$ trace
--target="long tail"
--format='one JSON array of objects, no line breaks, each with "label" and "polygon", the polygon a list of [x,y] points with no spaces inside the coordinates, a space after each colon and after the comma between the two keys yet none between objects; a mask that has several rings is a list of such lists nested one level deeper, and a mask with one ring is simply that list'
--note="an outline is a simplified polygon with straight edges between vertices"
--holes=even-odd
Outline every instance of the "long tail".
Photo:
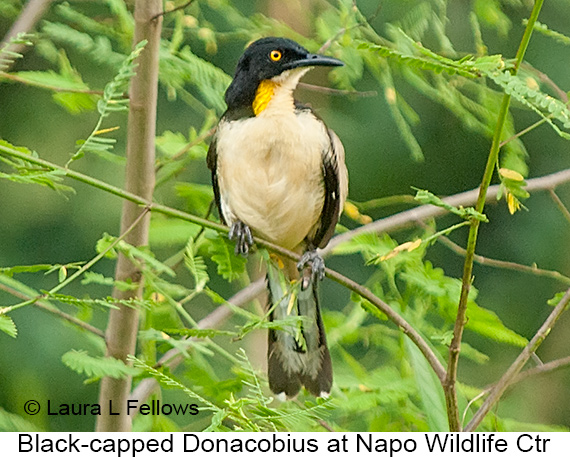
[{"label": "long tail", "polygon": [[270,389],[277,394],[285,393],[287,397],[294,397],[303,385],[314,396],[328,396],[332,385],[332,366],[319,306],[317,287],[317,281],[308,276],[292,285],[290,281],[292,277],[298,276],[295,264],[285,260],[285,274],[272,264],[268,268],[267,278],[269,293],[268,305],[271,309],[270,320],[274,321],[286,319],[296,316],[304,318],[300,320],[296,319],[289,327],[282,330],[270,329],[268,337],[268,376]]}]

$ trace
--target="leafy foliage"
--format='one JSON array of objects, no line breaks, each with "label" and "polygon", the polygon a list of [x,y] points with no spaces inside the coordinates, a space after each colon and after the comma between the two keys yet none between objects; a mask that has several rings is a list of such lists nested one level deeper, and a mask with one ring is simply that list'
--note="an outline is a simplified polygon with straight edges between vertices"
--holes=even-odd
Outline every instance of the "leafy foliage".
[{"label": "leafy foliage", "polygon": [[[1,289],[24,300],[13,307],[0,308],[0,331],[16,339],[19,307],[39,302],[48,310],[93,326],[94,316],[118,306],[136,307],[142,314],[138,351],[131,359],[135,369],[118,360],[73,349],[63,355],[62,363],[90,381],[105,377],[137,376],[137,383],[154,377],[165,391],[158,395],[182,395],[200,404],[200,417],[180,425],[165,419],[136,422],[137,431],[193,429],[217,431],[333,430],[431,431],[448,429],[445,403],[440,382],[417,347],[368,300],[354,292],[346,300],[340,292],[323,310],[335,371],[335,384],[330,400],[314,399],[303,393],[297,400],[279,404],[271,397],[257,361],[242,348],[256,346],[258,331],[297,329],[299,316],[270,322],[259,306],[251,310],[226,299],[246,283],[246,259],[236,255],[228,235],[153,213],[149,247],[136,247],[105,233],[97,243],[97,251],[113,261],[121,251],[144,277],[142,299],[122,300],[109,293],[112,286],[116,291],[133,290],[137,283],[113,279],[108,272],[87,271],[82,276],[80,289],[42,293],[26,281],[57,271],[60,286],[68,281],[68,270],[82,268],[83,262],[3,266],[0,270]],[[216,120],[225,108],[223,94],[231,79],[228,72],[244,44],[263,35],[281,35],[295,39],[312,51],[327,52],[347,63],[329,74],[333,87],[358,95],[361,88],[373,86],[383,96],[394,126],[415,161],[426,160],[423,149],[427,140],[417,133],[423,120],[415,98],[429,100],[450,113],[461,127],[489,141],[494,135],[501,99],[505,93],[542,123],[548,123],[563,140],[569,139],[570,113],[565,99],[539,71],[527,65],[515,76],[510,58],[489,54],[484,40],[490,27],[500,35],[515,27],[501,1],[476,0],[467,19],[474,37],[456,42],[448,32],[447,1],[419,1],[379,27],[375,16],[366,16],[353,0],[326,1],[310,12],[312,38],[302,36],[284,23],[260,14],[246,14],[230,1],[211,2],[196,2],[164,17],[165,31],[160,50],[161,101],[177,112],[166,117],[157,139],[157,202],[165,201],[198,216],[209,215],[213,192],[203,181],[205,156]],[[79,143],[67,166],[90,152],[106,160],[110,177],[125,161],[113,151],[116,141],[110,116],[128,109],[127,89],[145,42],[131,48],[135,20],[123,0],[110,0],[97,6],[97,17],[83,4],[57,4],[49,21],[43,21],[34,49],[49,67],[1,74],[20,54],[0,49],[0,79],[53,91],[53,100],[77,116],[96,107],[98,118],[89,136]],[[336,247],[332,255],[351,258],[338,269],[359,263],[362,269],[346,270],[412,325],[445,366],[457,313],[461,280],[446,273],[432,254],[432,244],[445,235],[462,236],[464,228],[475,220],[488,223],[487,216],[470,208],[451,206],[428,190],[417,190],[415,202],[438,206],[464,222],[440,226],[431,220],[426,228],[398,234],[398,238],[370,233],[359,235]],[[494,358],[492,350],[517,349],[529,343],[520,329],[506,325],[488,296],[479,299],[477,287],[471,286],[460,362],[476,362],[483,372]],[[510,213],[516,212],[530,193],[525,189],[529,158],[513,113],[509,113],[503,133],[503,148],[495,170]],[[62,183],[64,171],[51,171],[10,155],[13,150],[35,158],[37,153],[0,139],[0,161],[12,172],[0,173],[0,177],[13,182],[46,186],[58,191],[74,191]],[[540,428],[500,416],[490,415],[480,430],[527,430]],[[468,420],[480,400],[467,409],[467,401],[481,394],[481,388],[458,382],[459,402]],[[29,431],[34,427],[18,416],[0,409],[0,429]],[[534,30],[567,46],[570,38],[538,22]],[[221,328],[201,328],[216,313],[229,315],[229,323]],[[168,361],[161,358],[172,349],[181,357],[180,374],[174,374]],[[350,224],[371,222],[355,208]],[[99,333],[84,338],[99,349],[103,344]],[[85,61],[101,70],[96,78],[84,71]],[[10,43],[30,45],[30,36],[19,36]],[[177,132],[179,117],[193,126]],[[90,89],[105,84],[102,94]],[[261,249],[261,264],[270,257]],[[563,296],[562,292],[548,303],[553,305]]]},{"label": "leafy foliage", "polygon": [[79,374],[84,374],[90,378],[99,379],[106,376],[114,378],[120,378],[137,374],[138,370],[132,368],[126,365],[122,361],[109,357],[93,357],[88,355],[86,351],[71,350],[62,356],[62,361],[66,366]]},{"label": "leafy foliage", "polygon": [[124,97],[131,77],[135,74],[136,65],[135,61],[146,45],[146,41],[142,41],[135,46],[133,50],[120,67],[118,72],[114,79],[109,83],[105,87],[102,98],[97,102],[97,109],[100,116],[94,129],[86,140],[78,142],[78,150],[70,159],[68,164],[80,158],[87,152],[95,153],[104,158],[110,159],[112,156],[110,152],[116,141],[115,139],[102,137],[101,135],[115,129],[108,129],[102,130],[101,126],[104,119],[114,112],[128,111],[128,98]]}]

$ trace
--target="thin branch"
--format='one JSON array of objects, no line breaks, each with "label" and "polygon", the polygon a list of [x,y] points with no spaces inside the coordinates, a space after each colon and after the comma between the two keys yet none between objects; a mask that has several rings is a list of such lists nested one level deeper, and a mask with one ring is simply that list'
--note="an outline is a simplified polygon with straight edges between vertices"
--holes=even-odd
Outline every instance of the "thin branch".
[{"label": "thin branch", "polygon": [[564,103],[568,103],[569,99],[568,98],[568,94],[562,89],[545,73],[535,68],[527,62],[522,62],[521,67],[528,70],[536,75],[540,81],[546,84],[552,88],[560,100],[564,102]]},{"label": "thin branch", "polygon": [[[474,257],[474,261],[482,265],[532,274],[538,276],[549,277],[570,285],[570,278],[557,271],[541,269],[535,266],[529,266],[513,262],[493,259],[475,254]],[[437,240],[449,248],[454,252],[462,256],[465,256],[466,250],[446,237],[439,237]]]},{"label": "thin branch", "polygon": [[180,10],[182,10],[191,4],[194,0],[188,0],[187,2],[179,6],[174,8],[167,11],[162,11],[151,18],[153,21],[160,17],[174,12]]},{"label": "thin branch", "polygon": [[[458,310],[453,332],[453,337],[449,347],[449,353],[447,369],[447,377],[444,387],[449,427],[452,432],[461,431],[456,388],[457,373],[462,336],[466,323],[466,316],[469,293],[473,279],[472,275],[475,251],[478,235],[480,220],[473,218],[471,224],[467,244]],[[505,93],[503,96],[492,141],[475,208],[476,212],[483,213],[486,200],[486,195],[491,182],[498,159],[503,131],[508,116],[511,94]],[[522,62],[532,34],[534,25],[537,19],[544,0],[536,0],[516,54],[512,74],[516,74]]]},{"label": "thin branch", "polygon": [[[548,335],[555,324],[567,307],[570,300],[570,289],[568,289],[562,298],[534,336],[514,362],[493,387],[488,396],[479,409],[465,428],[464,431],[471,432],[477,428],[488,413],[498,401],[506,390],[516,379],[522,369],[527,362],[536,351],[540,345]],[[530,370],[536,370],[542,367],[538,367]]]},{"label": "thin branch", "polygon": [[[49,302],[45,302],[42,300],[38,300],[33,304],[37,307],[71,323],[99,337],[104,338],[104,333],[97,328],[75,317],[60,310],[53,306]],[[0,289],[16,297],[27,301],[33,298],[17,290],[3,284],[0,284]]]},{"label": "thin branch", "polygon": [[[242,307],[258,297],[266,288],[265,283],[265,279],[260,279],[251,284],[237,293],[226,302],[237,307]],[[233,314],[230,306],[220,306],[197,323],[197,329],[206,329],[217,328]],[[136,400],[138,405],[143,404],[159,385],[155,378],[144,378],[136,387],[132,392],[129,398],[131,400]],[[173,348],[165,353],[160,359],[155,367],[156,368],[163,366],[168,367],[172,372],[185,359],[178,348]],[[190,341],[196,340],[193,337]]]},{"label": "thin branch", "polygon": [[556,370],[570,366],[570,356],[558,359],[557,359],[547,363],[544,363],[539,366],[534,367],[521,372],[510,382],[510,385],[523,381],[531,377],[535,376],[549,373]]},{"label": "thin branch", "polygon": [[[183,147],[182,149],[172,156],[168,158],[168,163],[176,160],[180,157],[185,154],[191,149],[195,146],[214,134],[216,130],[216,125],[206,132],[196,138]],[[158,172],[167,162],[163,162],[156,165],[156,172]]]},{"label": "thin branch", "polygon": [[375,307],[383,313],[404,332],[420,350],[432,368],[442,384],[445,382],[446,375],[446,371],[436,355],[428,344],[414,328],[401,316],[387,304],[369,290],[356,282],[333,270],[325,268],[326,276],[366,299]]},{"label": "thin branch", "polygon": [[337,89],[323,86],[315,85],[308,83],[300,82],[297,86],[309,90],[324,93],[331,95],[351,96],[366,97],[371,97],[379,95],[377,91],[367,91],[345,90]]},{"label": "thin branch", "polygon": [[568,222],[570,223],[570,212],[556,193],[554,189],[549,189],[549,193],[551,197],[558,207]]},{"label": "thin branch", "polygon": [[96,256],[85,264],[71,275],[44,294],[32,297],[23,302],[6,307],[0,307],[0,315],[9,313],[17,309],[30,305],[35,304],[39,301],[44,299],[48,299],[72,282],[77,278],[88,270],[111,251],[118,243],[128,236],[130,232],[134,229],[141,220],[147,213],[150,209],[147,207],[143,209],[140,215],[129,227],[125,229],[121,236],[117,238]]},{"label": "thin branch", "polygon": [[[152,211],[191,222],[219,232],[229,232],[226,226],[165,206],[150,202],[137,195],[75,171],[54,164],[39,158],[34,157],[6,146],[0,145],[0,151],[8,155],[43,167],[48,170],[59,170],[64,175],[77,181],[82,182],[142,206],[147,206]],[[334,237],[326,248],[320,251],[325,256],[331,253],[334,247],[363,233],[391,231],[408,227],[414,224],[419,220],[443,215],[448,213],[442,208],[431,206],[421,206],[371,223],[346,233]],[[527,180],[527,190],[532,191],[553,189],[560,185],[570,181],[570,169],[537,178]],[[455,206],[468,206],[473,204],[477,197],[477,189],[444,198],[445,202]],[[263,240],[255,238],[257,244],[291,258],[296,259],[296,255]],[[487,194],[487,199],[495,199],[500,186],[491,186]],[[379,300],[372,293],[372,300]],[[330,275],[331,270],[327,270]]]},{"label": "thin branch", "polygon": [[[448,211],[439,207],[428,205],[418,207],[404,211],[373,222],[334,237],[325,248],[320,251],[321,255],[327,255],[334,251],[337,246],[352,239],[357,236],[368,233],[380,233],[408,228],[416,224],[418,220],[423,220],[448,214]],[[570,169],[568,169],[537,178],[528,179],[526,190],[530,192],[534,191],[555,189],[559,185],[570,182]],[[464,192],[443,198],[444,202],[453,206],[472,206],[477,200],[479,188]],[[500,188],[499,185],[490,186],[486,194],[486,200],[489,202],[495,201]]]},{"label": "thin branch", "polygon": [[[155,181],[155,147],[159,57],[162,17],[155,17],[162,9],[162,0],[136,0],[134,9],[135,29],[133,40],[134,44],[147,40],[147,45],[138,58],[138,65],[135,76],[131,79],[127,140],[127,162],[125,172],[125,189],[145,200],[152,199]],[[111,310],[106,332],[107,344],[106,355],[127,362],[129,355],[135,354],[139,321],[139,309],[120,305],[117,309]],[[130,431],[132,426],[132,417],[127,414],[127,400],[131,390],[132,376],[120,379],[105,377],[101,380],[99,403],[107,405],[112,401],[117,407],[117,415],[106,414],[98,417],[96,428],[100,432],[119,431]],[[134,290],[124,291],[114,288],[112,296],[120,300],[142,297],[143,283],[140,269],[124,255],[120,254],[116,263],[115,279],[119,281],[131,281],[139,286]],[[148,245],[150,214],[145,214],[141,221],[124,240],[135,247]],[[124,200],[121,219],[121,233],[141,215],[140,205]]]},{"label": "thin branch", "polygon": [[[5,36],[3,40],[0,44],[0,49],[9,42],[11,38],[15,37],[20,33],[27,33],[33,30],[35,26],[50,6],[53,0],[29,0],[19,16]],[[20,44],[13,44],[6,49],[9,51],[20,53],[25,49],[25,46]],[[5,73],[9,71],[13,63],[12,61],[4,69]]]}]

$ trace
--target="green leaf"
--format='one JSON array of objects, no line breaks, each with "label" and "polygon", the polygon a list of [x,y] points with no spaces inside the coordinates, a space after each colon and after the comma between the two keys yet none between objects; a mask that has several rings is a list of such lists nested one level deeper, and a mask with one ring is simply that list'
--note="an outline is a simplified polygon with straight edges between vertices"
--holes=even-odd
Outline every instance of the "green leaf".
[{"label": "green leaf", "polygon": [[210,206],[214,199],[213,188],[209,185],[205,185],[193,183],[177,183],[175,187],[177,194],[181,197],[186,199],[188,207],[188,211],[194,214],[206,214]]},{"label": "green leaf", "polygon": [[223,97],[224,93],[231,81],[231,77],[222,70],[211,63],[199,57],[192,52],[189,46],[185,46],[175,54],[164,46],[161,48],[160,65],[160,80],[162,84],[166,85],[170,93],[174,94],[178,93],[185,94],[185,86],[189,84],[195,87],[202,95],[209,106],[215,109],[218,113],[222,113],[225,109],[225,103]]},{"label": "green leaf", "polygon": [[209,242],[209,253],[211,258],[218,266],[217,271],[223,278],[231,282],[244,274],[247,261],[246,258],[235,254],[235,247],[234,243],[227,239],[226,235],[215,233],[214,235],[208,236]]},{"label": "green leaf", "polygon": [[136,45],[131,53],[123,62],[114,78],[105,86],[102,97],[97,104],[97,109],[100,115],[95,127],[89,136],[83,142],[79,142],[79,147],[75,154],[69,159],[67,165],[80,158],[87,152],[95,153],[104,158],[108,158],[111,153],[115,140],[101,137],[101,133],[106,133],[106,129],[101,129],[103,120],[113,112],[128,111],[128,106],[129,100],[125,96],[130,80],[134,76],[137,65],[135,61],[146,45],[147,41],[143,40]]},{"label": "green leaf", "polygon": [[195,282],[195,288],[196,292],[201,292],[209,281],[209,276],[207,272],[207,267],[202,257],[195,255],[195,249],[194,240],[190,238],[186,246],[184,259],[186,268],[189,270],[193,277]]},{"label": "green leaf", "polygon": [[[534,30],[544,35],[549,37],[562,44],[566,45],[570,45],[570,37],[561,33],[551,29],[545,24],[536,21],[533,26],[533,30]],[[523,22],[524,25],[526,25],[528,21],[525,19]]]},{"label": "green leaf", "polygon": [[172,335],[178,335],[195,338],[211,338],[222,335],[227,336],[235,336],[239,335],[235,332],[223,330],[213,329],[184,328],[180,329],[163,329],[162,331],[167,334]]},{"label": "green leaf", "polygon": [[22,273],[34,273],[40,271],[50,270],[55,266],[50,264],[38,264],[34,265],[25,265],[10,267],[6,267],[0,268],[0,273],[11,277],[15,274]]},{"label": "green leaf", "polygon": [[4,315],[0,315],[0,331],[2,331],[10,336],[14,338],[16,338],[17,334],[17,328],[15,324],[12,319],[8,316]]},{"label": "green leaf", "polygon": [[467,316],[468,320],[465,328],[496,341],[519,347],[523,347],[528,343],[527,339],[506,327],[494,312],[478,306],[475,302],[469,300],[467,310]]},{"label": "green leaf", "polygon": [[430,432],[445,432],[449,431],[446,409],[446,404],[441,385],[437,377],[418,348],[413,344],[409,338],[405,338],[405,345],[413,370],[418,390],[423,407],[423,411],[426,416]]},{"label": "green leaf", "polygon": [[86,351],[71,350],[62,356],[62,362],[69,368],[79,374],[84,374],[90,378],[99,379],[105,377],[111,377],[117,379],[122,379],[128,376],[134,376],[139,374],[140,370],[126,365],[120,360],[110,357],[90,357]]},{"label": "green leaf", "polygon": [[[172,277],[176,276],[175,272],[169,267],[155,258],[153,253],[146,247],[142,246],[138,248],[131,245],[122,240],[120,240],[115,246],[114,250],[110,250],[108,254],[113,255],[115,249],[121,252],[132,261],[139,264],[145,268],[154,270],[155,274],[166,274]],[[107,249],[112,244],[116,241],[117,238],[105,233],[101,239],[97,243],[96,250],[100,253]]]},{"label": "green leaf", "polygon": [[[34,165],[22,159],[15,159],[9,158],[0,154],[0,162],[3,162],[15,170],[15,173],[9,174],[0,172],[0,178],[6,179],[14,182],[28,184],[36,184],[48,187],[59,192],[62,191],[74,192],[74,189],[61,183],[64,177],[65,172],[61,170],[46,171],[45,168]],[[8,153],[13,150],[35,157],[38,157],[36,153],[24,147],[17,147],[4,140],[0,140],[0,152],[5,149]]]},{"label": "green leaf", "polygon": [[554,297],[553,297],[547,301],[547,304],[554,307],[557,306],[560,301],[565,296],[566,292],[565,290],[564,292],[560,292],[555,294]]},{"label": "green leaf", "polygon": [[22,417],[18,415],[10,413],[1,407],[0,408],[0,432],[21,432],[19,433],[39,432],[43,431],[34,424],[28,421]]},{"label": "green leaf", "polygon": [[478,212],[472,207],[465,208],[461,207],[457,208],[448,204],[432,193],[426,190],[419,189],[415,189],[417,192],[414,199],[423,204],[429,204],[446,209],[448,211],[465,219],[475,219],[484,222],[488,222],[487,216]]},{"label": "green leaf", "polygon": [[0,50],[0,72],[4,71],[7,67],[11,65],[14,60],[24,57],[21,53],[14,52],[8,49],[13,45],[19,45],[30,46],[34,44],[30,40],[35,36],[28,33],[20,32],[15,36],[11,38],[4,44]]}]

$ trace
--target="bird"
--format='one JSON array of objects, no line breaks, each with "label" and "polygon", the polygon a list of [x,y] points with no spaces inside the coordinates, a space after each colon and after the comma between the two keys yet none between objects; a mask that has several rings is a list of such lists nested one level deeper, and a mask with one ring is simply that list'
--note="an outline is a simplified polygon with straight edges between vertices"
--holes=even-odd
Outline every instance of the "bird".
[{"label": "bird", "polygon": [[325,263],[316,250],[326,246],[333,234],[347,196],[348,178],[344,148],[339,138],[310,107],[296,101],[293,93],[303,75],[315,66],[333,67],[342,66],[344,62],[332,57],[311,53],[294,41],[280,37],[266,37],[255,41],[247,47],[238,61],[233,79],[225,94],[227,109],[220,119],[207,154],[207,165],[211,172],[215,200],[221,221],[229,227],[229,238],[235,241],[235,254],[247,256],[253,245],[253,237],[257,236],[301,255],[298,263],[282,257],[268,263],[267,274],[269,320],[273,322],[294,317],[293,322],[288,328],[270,327],[268,336],[267,375],[270,389],[279,398],[294,398],[303,387],[315,397],[328,397],[333,383],[332,365],[319,305],[318,284],[325,276]]}]

